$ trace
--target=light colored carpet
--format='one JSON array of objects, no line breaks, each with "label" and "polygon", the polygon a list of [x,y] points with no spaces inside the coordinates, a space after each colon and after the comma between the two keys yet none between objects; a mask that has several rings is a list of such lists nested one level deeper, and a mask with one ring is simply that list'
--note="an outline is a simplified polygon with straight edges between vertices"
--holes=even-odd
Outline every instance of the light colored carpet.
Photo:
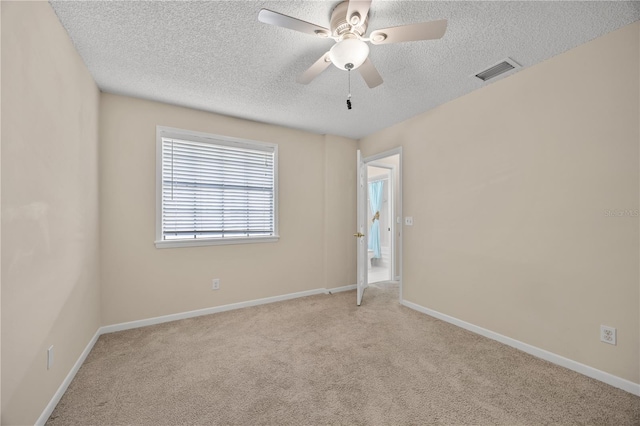
[{"label": "light colored carpet", "polygon": [[500,425],[539,424],[640,425],[640,398],[607,385],[399,305],[396,286],[383,285],[367,289],[363,306],[355,307],[355,292],[309,297],[110,334],[102,335],[50,418],[47,425],[240,425],[409,424]]}]

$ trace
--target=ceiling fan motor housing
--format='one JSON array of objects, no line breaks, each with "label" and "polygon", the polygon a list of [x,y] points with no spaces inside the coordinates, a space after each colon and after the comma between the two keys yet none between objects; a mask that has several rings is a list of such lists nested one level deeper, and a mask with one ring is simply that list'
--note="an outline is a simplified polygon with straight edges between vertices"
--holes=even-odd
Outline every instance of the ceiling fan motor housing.
[{"label": "ceiling fan motor housing", "polygon": [[360,17],[360,21],[358,25],[354,26],[349,22],[347,15],[349,1],[345,1],[338,4],[333,10],[331,14],[330,28],[333,36],[336,37],[340,37],[348,33],[352,33],[362,37],[365,35],[368,24],[368,14],[364,17]]}]

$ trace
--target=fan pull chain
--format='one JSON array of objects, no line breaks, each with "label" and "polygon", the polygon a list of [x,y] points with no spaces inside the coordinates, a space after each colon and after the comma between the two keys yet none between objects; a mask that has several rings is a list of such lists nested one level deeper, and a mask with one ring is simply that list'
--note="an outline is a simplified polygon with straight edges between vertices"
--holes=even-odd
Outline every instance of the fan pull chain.
[{"label": "fan pull chain", "polygon": [[351,69],[349,67],[348,72],[348,95],[347,102],[346,100],[348,110],[350,110],[352,109],[351,100],[351,88],[350,84],[351,80],[350,73],[351,73]]}]

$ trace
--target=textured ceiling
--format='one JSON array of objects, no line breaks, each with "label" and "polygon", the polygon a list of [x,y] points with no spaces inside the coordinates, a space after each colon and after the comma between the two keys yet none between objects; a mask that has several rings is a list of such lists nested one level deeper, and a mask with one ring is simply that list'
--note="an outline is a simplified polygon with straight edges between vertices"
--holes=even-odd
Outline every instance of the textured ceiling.
[{"label": "textured ceiling", "polygon": [[640,19],[640,2],[577,2],[555,1],[500,2],[396,1],[373,0],[367,32],[380,28],[440,19],[448,19],[447,33],[439,40],[372,46],[370,56],[385,82],[380,86],[370,90],[357,72],[352,73],[352,111],[346,108],[348,73],[331,66],[309,85],[298,84],[295,79],[333,45],[333,41],[257,22],[257,15],[262,7],[327,27],[331,10],[340,1],[239,1],[161,2],[51,1],[52,6],[102,91],[154,100],[324,134],[341,135],[357,139],[414,116],[485,85],[474,74],[508,57],[527,67]]}]

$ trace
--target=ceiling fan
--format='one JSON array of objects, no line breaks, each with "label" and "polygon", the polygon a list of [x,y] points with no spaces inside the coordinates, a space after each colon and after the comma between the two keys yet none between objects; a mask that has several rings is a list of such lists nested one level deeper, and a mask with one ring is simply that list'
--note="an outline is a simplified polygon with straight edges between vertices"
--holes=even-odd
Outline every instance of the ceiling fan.
[{"label": "ceiling fan", "polygon": [[386,28],[373,31],[366,37],[371,0],[348,0],[340,3],[333,9],[330,19],[330,29],[266,9],[262,9],[257,17],[260,22],[290,29],[323,38],[331,38],[337,43],[296,79],[300,84],[308,84],[332,63],[339,69],[350,71],[357,68],[368,86],[372,89],[383,83],[383,79],[369,58],[369,47],[366,42],[376,45],[412,41],[440,39],[444,34],[447,26],[447,20],[433,21]]}]

